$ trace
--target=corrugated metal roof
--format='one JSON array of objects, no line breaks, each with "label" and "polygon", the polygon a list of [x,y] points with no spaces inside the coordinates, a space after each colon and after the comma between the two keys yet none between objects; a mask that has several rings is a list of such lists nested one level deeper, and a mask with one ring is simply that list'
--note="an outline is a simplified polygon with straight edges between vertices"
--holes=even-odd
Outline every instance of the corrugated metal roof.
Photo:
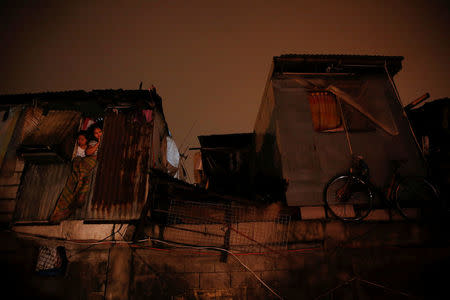
[{"label": "corrugated metal roof", "polygon": [[[403,56],[359,55],[347,55],[325,54],[284,54],[286,55],[276,56],[273,58],[274,66],[274,73],[287,72],[298,72],[302,73],[306,72],[311,73],[326,73],[330,72],[329,67],[333,67],[336,73],[336,70],[347,71],[370,71],[373,67],[384,68],[385,63],[392,76],[401,71]],[[332,69],[330,73],[334,73]]]},{"label": "corrugated metal roof", "polygon": [[93,90],[88,92],[83,90],[66,91],[31,93],[20,94],[0,95],[0,105],[24,104],[43,103],[49,104],[62,103],[68,104],[71,103],[76,104],[82,102],[97,102],[101,104],[110,104],[119,101],[135,102],[142,99],[146,99],[147,100],[153,97],[152,92],[148,90],[134,90],[112,89],[105,90]]},{"label": "corrugated metal roof", "polygon": [[274,58],[319,58],[328,59],[333,58],[331,59],[338,58],[346,58],[367,59],[397,59],[401,60],[405,57],[401,56],[394,56],[372,55],[368,55],[346,54],[295,54],[291,53],[289,54],[283,54],[279,56],[275,56]]},{"label": "corrugated metal roof", "polygon": [[71,171],[70,164],[27,164],[24,171],[19,190],[14,218],[17,221],[42,221],[47,220],[54,208],[57,200],[64,186]]}]

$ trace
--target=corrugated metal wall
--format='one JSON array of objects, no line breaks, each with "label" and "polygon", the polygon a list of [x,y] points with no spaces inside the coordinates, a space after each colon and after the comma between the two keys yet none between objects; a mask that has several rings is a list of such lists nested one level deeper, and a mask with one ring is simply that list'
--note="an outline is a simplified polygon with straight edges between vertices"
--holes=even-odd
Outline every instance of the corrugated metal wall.
[{"label": "corrugated metal wall", "polygon": [[[16,204],[14,216],[14,221],[45,221],[54,208],[57,199],[71,171],[71,165],[62,163],[40,164],[27,163],[20,184]],[[78,128],[81,117],[81,113],[76,111],[50,111],[44,117],[42,109],[38,108],[28,107],[22,116],[15,133],[15,143],[12,148],[16,148],[22,145],[34,145],[51,146],[56,151],[69,159],[72,154],[75,140],[74,134]]]},{"label": "corrugated metal wall", "polygon": [[138,112],[131,112],[127,113],[109,113],[105,118],[102,143],[98,159],[98,167],[93,198],[88,205],[86,213],[86,219],[97,219],[126,220],[138,218],[145,199],[147,188],[147,172],[152,154],[152,124],[142,119]]},{"label": "corrugated metal wall", "polygon": [[[145,202],[148,189],[147,170],[151,167],[164,168],[162,156],[165,152],[161,151],[162,141],[167,134],[167,128],[161,116],[155,112],[153,122],[143,119],[141,110],[117,113],[108,113],[105,117],[103,132],[104,132],[98,157],[98,164],[92,175],[91,190],[85,208],[76,210],[70,219],[102,220],[128,220],[137,219]],[[36,164],[28,163],[20,185],[16,209],[14,217],[15,221],[45,221],[53,210],[57,200],[71,171],[71,164]],[[22,134],[23,141],[30,144],[54,144],[59,137],[66,140],[75,138],[69,133],[78,127],[80,114],[76,112],[49,112],[48,117],[41,118],[41,111],[29,110],[27,115]]]},{"label": "corrugated metal wall", "polygon": [[19,190],[14,218],[17,221],[46,221],[54,208],[57,200],[64,186],[71,171],[71,164],[27,164],[25,167]]}]

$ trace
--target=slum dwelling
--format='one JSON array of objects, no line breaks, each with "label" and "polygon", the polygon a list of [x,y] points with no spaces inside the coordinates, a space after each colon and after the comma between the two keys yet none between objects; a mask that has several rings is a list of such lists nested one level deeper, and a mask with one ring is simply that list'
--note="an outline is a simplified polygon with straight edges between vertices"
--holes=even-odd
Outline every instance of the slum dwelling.
[{"label": "slum dwelling", "polygon": [[[256,160],[255,180],[260,191],[269,192],[284,200],[291,206],[323,205],[322,195],[324,186],[332,177],[349,169],[352,155],[361,155],[368,165],[372,182],[377,186],[384,187],[392,176],[392,161],[404,162],[399,172],[403,175],[425,175],[426,170],[424,160],[399,97],[393,78],[401,69],[403,57],[384,56],[334,55],[283,55],[274,58],[272,67],[270,71],[254,128]],[[273,190],[272,182],[286,182]]]},{"label": "slum dwelling", "polygon": [[[60,221],[66,218],[88,221],[126,221],[138,219],[149,193],[149,170],[157,169],[168,176],[179,178],[182,174],[178,172],[179,154],[164,117],[161,98],[154,88],[150,90],[112,90],[74,91],[1,96],[1,149],[0,163],[1,169],[0,186],[3,221],[12,221],[16,224],[33,223],[47,223],[59,205],[58,199],[68,200],[72,196],[64,194],[69,190],[76,190],[75,197],[79,203],[71,208],[70,214],[54,219]],[[89,130],[98,127],[102,135],[96,154],[96,161],[91,166],[92,170],[86,169],[86,165],[76,163],[79,158],[79,132],[84,132],[85,140],[97,140]],[[81,172],[74,175],[73,170],[77,168],[87,173],[82,179],[73,177],[81,176]]]},{"label": "slum dwelling", "polygon": [[262,203],[280,202],[292,207],[323,205],[323,190],[327,182],[336,174],[348,172],[352,155],[361,155],[368,165],[372,182],[377,186],[384,187],[392,177],[392,162],[397,161],[403,162],[399,171],[402,175],[417,176],[426,174],[425,162],[396,89],[393,77],[401,70],[403,57],[384,56],[334,55],[283,55],[274,58],[263,94],[253,133],[224,135],[199,136],[201,147],[194,161],[196,184],[214,190],[248,197]]}]

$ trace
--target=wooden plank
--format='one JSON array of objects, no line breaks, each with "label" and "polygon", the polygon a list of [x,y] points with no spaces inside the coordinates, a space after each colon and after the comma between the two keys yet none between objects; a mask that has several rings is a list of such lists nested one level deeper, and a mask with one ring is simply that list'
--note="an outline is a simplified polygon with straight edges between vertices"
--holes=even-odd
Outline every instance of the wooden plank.
[{"label": "wooden plank", "polygon": [[20,183],[21,173],[15,172],[12,176],[8,177],[0,177],[0,186],[6,185],[10,185],[17,184],[17,185]]},{"label": "wooden plank", "polygon": [[0,199],[15,199],[17,194],[18,188],[18,186],[0,186]]},{"label": "wooden plank", "polygon": [[14,200],[1,200],[0,203],[0,213],[13,213],[15,209],[16,201]]}]

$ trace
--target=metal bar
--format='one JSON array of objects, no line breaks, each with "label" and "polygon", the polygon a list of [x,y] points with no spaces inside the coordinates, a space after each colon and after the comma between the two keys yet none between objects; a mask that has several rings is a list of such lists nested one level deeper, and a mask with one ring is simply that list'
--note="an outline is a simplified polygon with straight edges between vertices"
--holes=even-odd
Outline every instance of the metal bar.
[{"label": "metal bar", "polygon": [[410,110],[418,105],[429,98],[430,96],[430,94],[429,93],[425,93],[425,94],[413,101],[404,107],[405,110]]},{"label": "metal bar", "polygon": [[141,212],[135,231],[133,234],[133,241],[137,242],[136,241],[142,238],[142,234],[144,231],[146,217],[147,217],[148,213],[152,206],[152,202],[155,200],[158,184],[158,178],[150,175],[148,180],[150,180],[150,190],[147,197],[147,200]]},{"label": "metal bar", "polygon": [[190,232],[197,233],[205,235],[208,235],[216,237],[223,237],[223,235],[215,234],[207,232],[203,232],[201,231],[195,230],[184,228],[182,228],[174,226],[168,225],[167,228],[172,228],[178,230],[186,231]]}]

